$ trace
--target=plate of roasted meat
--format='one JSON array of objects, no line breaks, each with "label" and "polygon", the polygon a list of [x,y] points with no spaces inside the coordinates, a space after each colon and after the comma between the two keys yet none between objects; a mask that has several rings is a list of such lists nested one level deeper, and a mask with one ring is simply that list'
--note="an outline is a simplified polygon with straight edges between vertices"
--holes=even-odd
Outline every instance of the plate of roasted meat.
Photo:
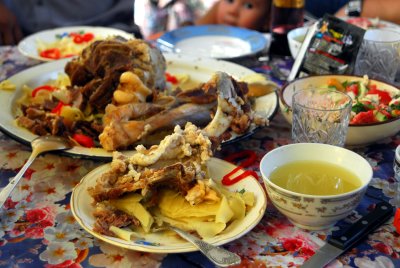
[{"label": "plate of roasted meat", "polygon": [[[263,217],[267,204],[265,192],[257,179],[249,175],[234,184],[224,184],[224,177],[236,168],[233,164],[213,157],[214,142],[207,137],[203,130],[188,122],[184,127],[177,126],[172,134],[168,135],[158,144],[147,148],[143,146],[133,154],[128,156],[116,151],[111,163],[100,166],[86,175],[74,189],[71,198],[71,210],[78,223],[88,232],[99,239],[114,245],[129,249],[147,252],[166,253],[188,252],[197,250],[194,246],[168,229],[168,226],[178,227],[212,244],[221,245],[239,238],[251,230]],[[235,175],[243,174],[244,170],[239,169]]]},{"label": "plate of roasted meat", "polygon": [[278,100],[274,83],[261,79],[251,70],[236,64],[224,61],[172,54],[163,54],[156,48],[139,39],[124,40],[120,38],[92,42],[78,57],[42,64],[23,71],[9,78],[5,89],[0,89],[0,129],[21,142],[27,144],[37,136],[48,135],[65,136],[77,145],[65,152],[72,155],[96,158],[111,158],[113,150],[132,151],[139,145],[147,145],[156,144],[172,131],[176,125],[184,126],[185,122],[190,122],[203,129],[205,134],[221,143],[231,142],[250,134],[257,128],[266,126],[277,110]]}]

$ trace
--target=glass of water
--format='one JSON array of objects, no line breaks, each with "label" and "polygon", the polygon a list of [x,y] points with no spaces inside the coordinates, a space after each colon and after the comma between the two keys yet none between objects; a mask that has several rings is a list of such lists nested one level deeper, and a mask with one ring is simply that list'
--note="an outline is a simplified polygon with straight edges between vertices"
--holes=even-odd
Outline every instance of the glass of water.
[{"label": "glass of water", "polygon": [[352,104],[352,99],[346,93],[331,89],[321,89],[311,88],[309,89],[302,89],[295,92],[292,98],[293,121],[292,122],[292,138],[294,142],[299,143],[303,142],[308,143],[324,143],[343,147],[346,139]]},{"label": "glass of water", "polygon": [[394,82],[400,63],[400,33],[392,31],[379,29],[370,29],[372,30],[367,30],[356,60],[355,67],[355,74],[360,75],[368,75],[370,78],[382,80],[390,83]]}]

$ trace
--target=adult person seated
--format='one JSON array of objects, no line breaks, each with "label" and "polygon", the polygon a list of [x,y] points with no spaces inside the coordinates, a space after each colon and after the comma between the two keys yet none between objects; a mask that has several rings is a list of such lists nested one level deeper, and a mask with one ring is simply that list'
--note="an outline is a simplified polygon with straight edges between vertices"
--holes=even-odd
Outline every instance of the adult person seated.
[{"label": "adult person seated", "polygon": [[142,0],[138,1],[135,1],[134,13],[135,22],[140,28],[145,39],[153,40],[160,36],[163,32],[173,30],[182,26],[191,25],[209,9],[216,0]]},{"label": "adult person seated", "polygon": [[[360,5],[359,16],[362,17],[373,18],[377,18],[395,23],[400,24],[400,0],[352,0],[353,5]],[[336,14],[336,16],[346,16],[346,9],[348,9],[348,6],[343,6]],[[358,15],[356,10],[356,15]]]},{"label": "adult person seated", "polygon": [[[400,1],[398,0],[327,0],[323,1],[319,0],[306,0],[305,5],[305,10],[313,15],[318,18],[322,17],[326,13],[335,15],[339,17],[350,16],[356,16],[370,18],[377,18],[395,23],[400,24]],[[353,2],[350,4],[348,3]]]},{"label": "adult person seated", "polygon": [[0,44],[5,45],[12,45],[18,43],[22,37],[42,30],[60,27],[85,25],[111,27],[120,29],[134,34],[140,38],[140,31],[136,25],[134,25],[133,10],[134,1],[130,0],[67,0],[0,0]]},{"label": "adult person seated", "polygon": [[330,14],[334,14],[340,9],[348,3],[348,0],[323,0],[325,1],[317,0],[305,0],[305,11],[317,18],[321,18],[326,13]]}]

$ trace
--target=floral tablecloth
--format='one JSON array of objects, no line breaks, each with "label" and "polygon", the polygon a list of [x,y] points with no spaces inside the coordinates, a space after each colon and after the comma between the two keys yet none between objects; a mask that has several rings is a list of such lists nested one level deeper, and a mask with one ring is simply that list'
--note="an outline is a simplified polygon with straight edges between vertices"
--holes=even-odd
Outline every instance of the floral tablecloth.
[{"label": "floral tablecloth", "polygon": [[[198,252],[182,254],[152,254],[118,248],[95,239],[78,225],[70,211],[69,200],[72,189],[86,173],[104,163],[97,161],[74,158],[53,154],[46,154],[39,157],[28,170],[10,199],[1,211],[0,238],[0,267],[214,267],[211,263]],[[242,259],[241,267],[295,267],[300,265],[325,243],[324,241],[332,232],[339,231],[358,219],[382,199],[388,201],[396,207],[400,206],[399,184],[394,179],[392,164],[396,146],[400,144],[399,135],[355,151],[367,159],[374,169],[374,176],[367,193],[356,211],[329,230],[315,232],[305,231],[294,226],[269,203],[264,217],[256,227],[241,238],[223,246],[239,254]],[[368,239],[331,263],[329,267],[400,267],[400,235],[396,233],[392,219],[368,237]],[[221,158],[244,149],[254,151],[259,159],[249,168],[258,172],[258,164],[263,155],[274,148],[290,143],[290,126],[278,112],[271,122],[269,127],[259,130],[251,137],[233,144],[224,146],[217,156]],[[0,187],[4,187],[22,166],[30,154],[30,148],[19,143],[0,133]],[[0,81],[39,62],[29,60],[18,53],[15,47],[0,47]],[[286,72],[291,60],[277,59],[272,62]],[[271,65],[259,64],[254,70],[270,75],[272,69]]]}]

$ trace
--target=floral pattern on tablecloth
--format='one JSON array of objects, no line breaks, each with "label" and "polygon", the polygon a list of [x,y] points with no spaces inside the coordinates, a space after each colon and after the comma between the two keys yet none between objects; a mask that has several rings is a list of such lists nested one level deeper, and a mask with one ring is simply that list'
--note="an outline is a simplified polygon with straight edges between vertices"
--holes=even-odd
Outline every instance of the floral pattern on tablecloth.
[{"label": "floral pattern on tablecloth", "polygon": [[[200,252],[180,254],[154,254],[122,249],[97,240],[80,227],[70,211],[69,199],[73,188],[85,174],[104,163],[97,161],[70,157],[57,154],[46,154],[37,158],[28,170],[5,206],[0,212],[0,267],[162,267],[214,267]],[[339,232],[358,219],[382,199],[387,200],[396,207],[400,207],[399,183],[394,180],[392,167],[394,150],[400,143],[400,136],[396,136],[382,142],[355,150],[369,161],[374,170],[374,176],[367,193],[357,210],[328,231],[305,231],[294,226],[269,203],[264,217],[256,227],[241,238],[223,246],[242,256],[242,264],[236,267],[298,267],[318,249],[332,232]],[[396,233],[391,220],[369,236],[368,240],[332,262],[328,267],[400,267],[400,235]],[[290,143],[290,126],[279,112],[267,128],[258,130],[252,137],[222,147],[216,156],[222,158],[243,150],[253,150],[258,158],[249,168],[258,172],[258,164],[265,153],[277,147]],[[29,148],[0,133],[0,187],[4,187],[28,159],[30,152]],[[2,66],[0,70],[0,80],[37,63],[22,57],[13,47],[2,47],[0,51]],[[270,75],[271,67],[266,65],[257,67],[260,72]]]},{"label": "floral pattern on tablecloth", "polygon": [[40,61],[27,58],[20,53],[18,51],[15,47],[9,46],[0,47],[0,82],[11,76],[29,67],[36,65],[40,63]]}]

